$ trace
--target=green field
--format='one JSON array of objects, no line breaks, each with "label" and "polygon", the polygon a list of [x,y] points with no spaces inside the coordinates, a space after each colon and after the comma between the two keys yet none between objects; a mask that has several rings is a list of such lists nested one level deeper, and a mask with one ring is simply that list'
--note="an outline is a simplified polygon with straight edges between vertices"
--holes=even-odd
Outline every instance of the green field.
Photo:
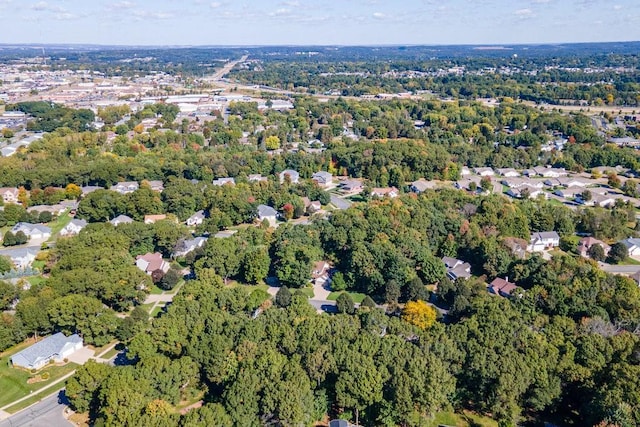
[{"label": "green field", "polygon": [[[35,392],[76,369],[79,365],[72,363],[68,363],[63,366],[49,366],[40,370],[36,374],[32,374],[24,370],[13,368],[9,361],[10,356],[22,348],[16,348],[10,354],[6,353],[0,358],[0,390],[3,390],[0,394],[0,407],[8,404],[16,400]],[[50,377],[46,380],[31,384],[26,383],[28,379],[36,376],[41,375],[46,372]]]},{"label": "green field", "polygon": [[[367,295],[362,293],[351,292],[347,292],[351,297],[355,303],[361,303]],[[342,292],[331,292],[328,297],[327,299],[331,301],[336,301],[338,297]]]},{"label": "green field", "polygon": [[461,414],[446,412],[437,413],[432,421],[426,425],[429,427],[437,427],[441,425],[460,427],[498,427],[498,423],[490,418],[481,416],[477,414],[467,411],[465,411]]}]

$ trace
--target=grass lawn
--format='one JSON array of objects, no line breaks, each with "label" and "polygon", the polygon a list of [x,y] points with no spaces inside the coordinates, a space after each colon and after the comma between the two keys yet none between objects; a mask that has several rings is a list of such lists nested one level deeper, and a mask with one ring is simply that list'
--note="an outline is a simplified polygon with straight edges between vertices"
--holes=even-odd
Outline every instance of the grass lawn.
[{"label": "grass lawn", "polygon": [[150,311],[154,304],[152,303],[148,303],[150,304],[143,304],[139,306],[148,313]]},{"label": "grass lawn", "polygon": [[250,285],[241,283],[233,280],[229,280],[227,286],[228,287],[232,288],[239,287],[247,290],[247,294],[249,294],[254,291],[254,290],[259,289],[266,291],[268,290],[269,286],[265,284],[255,285]]},{"label": "grass lawn", "polygon": [[41,271],[43,271],[42,270],[46,264],[46,262],[42,260],[37,260],[32,263],[32,267]]},{"label": "grass lawn", "polygon": [[[351,292],[347,292],[351,297],[355,303],[361,303],[367,295],[362,293]],[[328,300],[332,301],[336,301],[338,297],[342,292],[331,292],[327,298]]]},{"label": "grass lawn", "polygon": [[164,293],[164,291],[154,284],[151,288],[150,290],[150,294],[155,295],[160,295]]},{"label": "grass lawn", "polygon": [[59,216],[56,220],[47,225],[52,229],[52,236],[51,240],[56,238],[58,233],[72,220],[72,217],[68,215],[68,211]]},{"label": "grass lawn", "polygon": [[497,427],[498,423],[490,418],[481,416],[465,410],[462,414],[447,412],[443,412],[437,413],[433,421],[427,424],[428,427],[435,427],[442,425],[461,427]]},{"label": "grass lawn", "polygon": [[[307,287],[299,289],[309,298],[313,298],[314,297],[314,293],[312,288],[305,288]],[[293,294],[293,292],[297,291],[297,289],[295,290],[291,290]]]},{"label": "grass lawn", "polygon": [[118,346],[116,346],[101,356],[101,358],[105,359],[109,359],[113,357],[121,351],[116,348]]},{"label": "grass lawn", "polygon": [[624,261],[619,264],[626,265],[640,265],[640,261],[634,259],[630,257],[627,257]]},{"label": "grass lawn", "polygon": [[[0,394],[0,405],[1,407],[40,389],[76,369],[78,365],[74,363],[68,363],[63,366],[48,366],[40,370],[35,374],[19,369],[13,368],[9,363],[10,354],[5,354],[0,360],[0,390],[3,390]],[[45,372],[49,374],[49,379],[31,384],[26,383],[29,378],[41,375]],[[12,355],[18,350],[11,352]]]},{"label": "grass lawn", "polygon": [[26,278],[29,283],[33,286],[39,285],[40,284],[46,281],[47,279],[41,276],[31,276]]},{"label": "grass lawn", "polygon": [[150,317],[154,318],[157,317],[158,314],[163,311],[164,305],[160,305],[156,306],[150,314]]}]

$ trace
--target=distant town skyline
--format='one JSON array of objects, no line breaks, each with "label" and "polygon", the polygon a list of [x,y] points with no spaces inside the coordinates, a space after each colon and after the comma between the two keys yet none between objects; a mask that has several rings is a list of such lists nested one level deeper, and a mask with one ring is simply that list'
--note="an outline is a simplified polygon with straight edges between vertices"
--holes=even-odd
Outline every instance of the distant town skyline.
[{"label": "distant town skyline", "polygon": [[118,0],[114,1],[60,0],[23,1],[19,0],[0,0],[0,14],[3,18],[1,43],[48,43],[128,45],[333,45],[438,44],[506,44],[632,41],[640,40],[640,3],[636,0],[375,0],[274,0],[238,1],[185,0],[180,2],[165,0]]}]

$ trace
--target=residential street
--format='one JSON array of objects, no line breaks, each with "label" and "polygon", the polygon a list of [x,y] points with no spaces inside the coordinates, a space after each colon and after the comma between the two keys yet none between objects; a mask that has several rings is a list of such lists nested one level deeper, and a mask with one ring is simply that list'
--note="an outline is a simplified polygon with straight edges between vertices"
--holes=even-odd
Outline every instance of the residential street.
[{"label": "residential street", "polygon": [[64,395],[64,390],[61,391],[22,411],[0,422],[0,427],[64,427],[74,425],[66,420],[63,415],[66,399]]}]

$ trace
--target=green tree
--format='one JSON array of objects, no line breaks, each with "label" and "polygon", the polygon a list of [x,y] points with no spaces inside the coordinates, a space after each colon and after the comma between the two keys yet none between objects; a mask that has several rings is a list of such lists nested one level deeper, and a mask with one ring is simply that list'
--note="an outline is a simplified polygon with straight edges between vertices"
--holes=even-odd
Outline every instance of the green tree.
[{"label": "green tree", "polygon": [[288,307],[291,303],[292,298],[292,294],[287,286],[281,286],[275,296],[275,302],[278,307],[284,308]]},{"label": "green tree", "polygon": [[592,259],[596,261],[604,261],[606,258],[605,252],[603,248],[600,244],[593,244],[587,251],[587,255]]},{"label": "green tree", "polygon": [[247,250],[244,255],[242,263],[242,272],[245,282],[252,284],[259,284],[266,278],[270,267],[271,261],[267,247],[255,247]]},{"label": "green tree", "polygon": [[355,314],[355,304],[353,300],[349,294],[343,291],[336,300],[337,309],[339,313],[348,314]]},{"label": "green tree", "polygon": [[618,264],[623,261],[628,257],[628,249],[624,244],[620,242],[615,242],[611,247],[608,255],[607,262],[614,264]]}]

